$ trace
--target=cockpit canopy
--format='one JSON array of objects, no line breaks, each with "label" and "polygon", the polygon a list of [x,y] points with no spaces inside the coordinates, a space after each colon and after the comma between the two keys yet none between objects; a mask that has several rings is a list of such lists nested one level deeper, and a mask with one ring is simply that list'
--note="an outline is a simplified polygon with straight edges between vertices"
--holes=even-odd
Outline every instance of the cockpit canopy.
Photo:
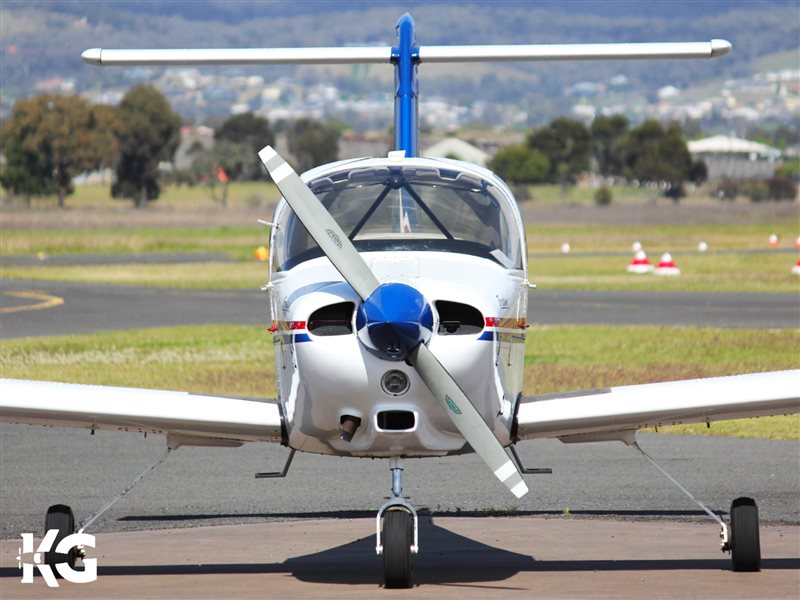
[{"label": "cockpit canopy", "polygon": [[[360,252],[379,251],[432,251],[462,253],[490,259],[509,269],[523,269],[521,232],[513,199],[499,186],[474,172],[461,170],[449,164],[438,166],[427,160],[425,164],[377,164],[349,163],[340,170],[326,173],[310,181],[309,186]],[[277,211],[277,229],[274,233],[273,246],[274,268],[279,271],[287,270],[304,261],[321,256],[322,252],[286,203],[282,202]]]}]

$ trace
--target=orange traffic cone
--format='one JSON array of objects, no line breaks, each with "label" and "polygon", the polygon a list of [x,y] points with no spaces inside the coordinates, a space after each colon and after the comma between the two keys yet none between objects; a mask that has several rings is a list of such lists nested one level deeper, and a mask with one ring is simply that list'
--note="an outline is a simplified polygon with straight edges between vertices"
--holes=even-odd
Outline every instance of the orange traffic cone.
[{"label": "orange traffic cone", "polygon": [[255,260],[264,262],[268,260],[269,256],[268,249],[264,246],[260,246],[254,251],[254,256]]},{"label": "orange traffic cone", "polygon": [[635,253],[634,257],[627,267],[627,272],[638,274],[643,274],[652,272],[654,268],[643,250],[640,250]]},{"label": "orange traffic cone", "polygon": [[654,275],[667,276],[676,276],[680,274],[680,270],[676,265],[670,253],[664,253],[661,257],[660,261],[654,271]]},{"label": "orange traffic cone", "polygon": [[778,235],[773,233],[769,236],[768,241],[768,245],[770,248],[774,248],[778,246],[779,242],[779,237]]},{"label": "orange traffic cone", "polygon": [[795,265],[795,266],[792,267],[791,271],[793,274],[800,275],[800,258]]}]

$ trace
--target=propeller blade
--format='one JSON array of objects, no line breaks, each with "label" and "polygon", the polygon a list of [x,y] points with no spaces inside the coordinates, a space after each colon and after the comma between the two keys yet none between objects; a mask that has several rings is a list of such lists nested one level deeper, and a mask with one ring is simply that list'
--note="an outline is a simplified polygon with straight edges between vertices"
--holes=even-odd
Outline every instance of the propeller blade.
[{"label": "propeller blade", "polygon": [[416,369],[422,379],[466,440],[502,483],[519,499],[529,491],[518,470],[477,410],[452,377],[425,344],[419,344],[417,348],[408,356],[408,360]]},{"label": "propeller blade", "polygon": [[258,153],[259,157],[283,196],[307,230],[336,268],[361,298],[366,300],[379,285],[379,283],[346,235],[308,186],[285,160],[270,146],[266,146]]}]

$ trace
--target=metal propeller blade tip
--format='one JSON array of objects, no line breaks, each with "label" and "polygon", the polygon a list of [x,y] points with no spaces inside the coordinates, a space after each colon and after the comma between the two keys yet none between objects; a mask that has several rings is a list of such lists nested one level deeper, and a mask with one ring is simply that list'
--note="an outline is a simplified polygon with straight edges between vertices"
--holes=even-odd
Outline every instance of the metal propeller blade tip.
[{"label": "metal propeller blade tip", "polygon": [[408,358],[434,396],[469,444],[502,483],[519,499],[529,491],[519,471],[477,410],[452,377],[434,355],[424,344],[420,344],[415,351],[410,354]]}]

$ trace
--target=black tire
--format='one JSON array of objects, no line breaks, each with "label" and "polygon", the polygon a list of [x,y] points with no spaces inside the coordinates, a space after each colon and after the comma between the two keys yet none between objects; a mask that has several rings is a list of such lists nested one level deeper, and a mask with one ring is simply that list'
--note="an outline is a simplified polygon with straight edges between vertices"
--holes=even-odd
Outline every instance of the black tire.
[{"label": "black tire", "polygon": [[[57,529],[59,532],[52,547],[54,550],[61,540],[75,532],[75,521],[73,513],[69,506],[59,504],[51,506],[47,512],[45,522],[45,533],[52,529]],[[56,564],[67,562],[70,569],[74,569],[77,555],[77,548],[72,548],[69,553],[63,554],[52,551],[45,553],[44,563],[54,568]],[[54,569],[54,574],[60,578],[58,571]]]},{"label": "black tire", "polygon": [[413,517],[407,510],[401,509],[390,510],[385,513],[382,532],[384,584],[386,588],[412,588],[412,562],[411,547],[413,540]]},{"label": "black tire", "polygon": [[730,536],[732,570],[739,572],[753,572],[760,571],[761,559],[758,510],[754,500],[746,497],[741,497],[733,500],[730,513],[731,517]]}]

